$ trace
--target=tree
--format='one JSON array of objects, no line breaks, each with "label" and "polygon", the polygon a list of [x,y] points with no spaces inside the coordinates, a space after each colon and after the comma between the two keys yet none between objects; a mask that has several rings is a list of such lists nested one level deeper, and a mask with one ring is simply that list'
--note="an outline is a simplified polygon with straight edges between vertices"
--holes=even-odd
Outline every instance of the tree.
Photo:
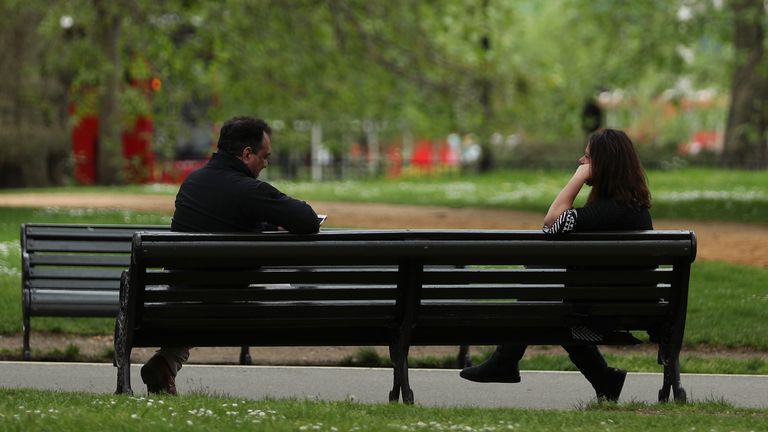
[{"label": "tree", "polygon": [[730,4],[733,12],[734,28],[733,44],[735,49],[734,68],[731,87],[731,101],[726,130],[724,152],[722,156],[723,163],[744,166],[768,162],[768,150],[766,136],[768,129],[768,64],[765,54],[765,13],[763,0],[732,0]]},{"label": "tree", "polygon": [[99,120],[99,136],[97,156],[97,173],[98,183],[105,185],[117,184],[122,182],[121,134],[121,121],[119,97],[123,74],[120,46],[120,40],[123,23],[123,17],[125,12],[121,6],[125,2],[106,0],[93,0],[93,7],[96,12],[96,18],[95,22],[97,43],[103,57],[103,62],[101,66],[101,82],[98,114]]}]

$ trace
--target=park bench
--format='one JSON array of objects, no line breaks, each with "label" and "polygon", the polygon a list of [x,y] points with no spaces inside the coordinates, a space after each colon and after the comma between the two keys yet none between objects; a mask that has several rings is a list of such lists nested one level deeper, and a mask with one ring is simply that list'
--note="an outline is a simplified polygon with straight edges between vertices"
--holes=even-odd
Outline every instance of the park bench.
[{"label": "park bench", "polygon": [[[20,235],[22,266],[22,274],[23,360],[31,360],[30,342],[31,316],[83,317],[105,317],[114,318],[117,314],[121,272],[129,267],[133,234],[137,231],[169,231],[171,227],[160,225],[54,224],[22,224]],[[247,347],[243,347],[240,356],[240,364],[250,364],[250,355]]]},{"label": "park bench", "polygon": [[553,236],[533,231],[330,231],[301,236],[282,233],[234,234],[135,233],[130,268],[122,276],[115,342],[118,393],[131,393],[130,357],[133,347],[178,346],[281,346],[370,345],[389,346],[395,381],[388,400],[410,403],[414,400],[408,377],[408,352],[411,345],[492,344],[502,343],[547,344],[591,343],[624,345],[641,342],[630,331],[653,332],[664,373],[658,400],[667,401],[672,390],[677,401],[687,399],[680,382],[679,358],[685,323],[689,272],[696,253],[695,234],[684,231],[581,233]]}]

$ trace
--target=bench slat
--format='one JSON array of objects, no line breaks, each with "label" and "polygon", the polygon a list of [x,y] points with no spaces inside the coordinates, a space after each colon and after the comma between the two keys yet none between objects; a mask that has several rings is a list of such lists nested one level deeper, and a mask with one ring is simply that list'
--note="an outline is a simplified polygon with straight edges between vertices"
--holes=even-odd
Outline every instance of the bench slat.
[{"label": "bench slat", "polygon": [[660,283],[671,283],[675,274],[668,268],[651,271],[646,269],[598,270],[534,269],[510,269],[496,270],[476,269],[424,270],[424,284],[455,284],[488,283],[551,284],[621,284],[650,285]]},{"label": "bench slat", "polygon": [[240,318],[277,319],[275,320],[315,317],[319,319],[329,319],[377,316],[395,314],[394,301],[376,301],[296,302],[283,302],[253,303],[249,304],[241,303],[217,304],[202,303],[196,304],[144,304],[144,315],[147,319],[196,318],[209,319],[220,318],[224,319],[233,318]]},{"label": "bench slat", "polygon": [[145,294],[144,302],[177,302],[181,301],[214,302],[264,301],[319,300],[342,300],[346,299],[363,300],[395,300],[396,288],[392,286],[355,286],[351,287],[321,286],[287,287],[267,286],[229,289],[223,288],[202,289],[190,288],[175,289],[164,287],[156,287],[148,288]]},{"label": "bench slat", "polygon": [[[363,327],[369,326],[384,328],[395,328],[395,315],[383,315],[379,313],[374,315],[353,315],[318,317],[314,316],[302,317],[272,317],[268,318],[240,317],[220,317],[208,318],[204,317],[186,318],[171,318],[149,317],[143,319],[139,325],[142,330],[159,329],[188,329],[193,332],[199,329],[233,329],[237,331],[242,331],[250,329],[306,328],[338,328],[347,329],[358,326]],[[136,343],[144,343],[140,341]]]},{"label": "bench slat", "polygon": [[49,240],[27,239],[27,251],[32,252],[42,252],[46,251],[55,252],[81,252],[128,253],[131,249],[131,242],[115,240],[100,240],[96,239],[84,241],[71,240]]},{"label": "bench slat", "polygon": [[672,292],[670,285],[651,287],[623,286],[565,287],[561,285],[498,286],[474,286],[469,289],[465,286],[424,286],[422,298],[429,300],[448,299],[490,299],[553,300],[566,298],[571,299],[629,299],[648,300],[664,298],[669,298]]},{"label": "bench slat", "polygon": [[29,287],[33,289],[65,289],[70,291],[83,290],[96,290],[119,291],[119,279],[115,280],[74,279],[32,279],[27,281]]},{"label": "bench slat", "polygon": [[25,228],[27,238],[32,239],[46,238],[51,239],[124,239],[130,241],[136,231],[154,231],[165,232],[169,231],[169,227],[160,225],[68,225],[64,224],[58,225],[41,226],[28,224]]},{"label": "bench slat", "polygon": [[102,255],[80,254],[75,254],[59,255],[34,253],[29,255],[29,260],[30,266],[42,266],[46,265],[55,266],[80,266],[91,267],[96,266],[113,267],[115,266],[127,269],[130,263],[130,255],[126,254],[120,255]]},{"label": "bench slat", "polygon": [[123,269],[86,268],[37,268],[30,269],[30,277],[43,279],[47,278],[68,279],[98,279],[119,280]]},{"label": "bench slat", "polygon": [[31,308],[36,315],[53,316],[115,317],[118,309],[118,292],[114,291],[76,290],[78,291],[34,289],[31,292],[32,301]]},{"label": "bench slat", "polygon": [[397,270],[393,268],[388,270],[363,268],[349,268],[340,270],[328,269],[306,270],[280,269],[244,270],[178,270],[160,272],[156,271],[147,274],[146,283],[150,285],[160,285],[172,282],[176,284],[205,285],[219,284],[230,285],[254,283],[263,284],[293,283],[302,284],[355,283],[377,282],[383,284],[397,282]]},{"label": "bench slat", "polygon": [[448,322],[459,317],[480,321],[492,318],[499,318],[512,320],[564,316],[570,314],[577,316],[589,314],[591,316],[632,316],[665,315],[669,313],[669,305],[665,303],[631,302],[606,302],[602,303],[540,302],[523,301],[519,302],[499,302],[495,301],[481,302],[474,301],[460,302],[428,301],[423,302],[419,309],[419,322],[426,320],[431,322],[443,320]]}]

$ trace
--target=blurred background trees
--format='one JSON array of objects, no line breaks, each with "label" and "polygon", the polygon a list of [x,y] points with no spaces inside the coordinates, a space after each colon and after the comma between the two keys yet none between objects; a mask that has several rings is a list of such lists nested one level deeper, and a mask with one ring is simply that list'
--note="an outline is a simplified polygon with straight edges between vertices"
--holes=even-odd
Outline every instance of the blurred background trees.
[{"label": "blurred background trees", "polygon": [[[329,159],[348,157],[351,143],[361,144],[367,151],[385,152],[384,143],[401,142],[401,151],[410,153],[419,138],[442,139],[452,133],[474,136],[486,155],[495,154],[497,164],[511,159],[523,163],[549,158],[568,159],[583,146],[582,109],[591,100],[603,111],[603,125],[627,129],[645,153],[660,158],[705,150],[725,164],[766,167],[766,137],[764,26],[766,15],[762,0],[652,0],[640,2],[607,0],[422,0],[283,0],[132,0],[117,2],[104,0],[1,0],[0,41],[0,97],[0,183],[7,186],[36,172],[24,184],[60,183],[66,175],[72,128],[89,115],[98,118],[97,182],[109,185],[126,181],[120,142],[130,128],[151,136],[153,156],[161,160],[183,159],[203,148],[209,151],[217,123],[236,114],[254,114],[274,122],[285,160],[318,156],[320,147]],[[140,129],[136,119],[151,118],[151,129]]]}]

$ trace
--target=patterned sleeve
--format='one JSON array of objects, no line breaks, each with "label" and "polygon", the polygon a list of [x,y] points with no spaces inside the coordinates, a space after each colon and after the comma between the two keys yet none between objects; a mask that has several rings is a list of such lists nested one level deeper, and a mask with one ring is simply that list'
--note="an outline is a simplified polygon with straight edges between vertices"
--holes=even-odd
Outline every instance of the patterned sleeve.
[{"label": "patterned sleeve", "polygon": [[574,229],[578,216],[576,209],[571,208],[559,215],[551,225],[543,227],[543,231],[548,234],[554,234],[570,232]]}]

